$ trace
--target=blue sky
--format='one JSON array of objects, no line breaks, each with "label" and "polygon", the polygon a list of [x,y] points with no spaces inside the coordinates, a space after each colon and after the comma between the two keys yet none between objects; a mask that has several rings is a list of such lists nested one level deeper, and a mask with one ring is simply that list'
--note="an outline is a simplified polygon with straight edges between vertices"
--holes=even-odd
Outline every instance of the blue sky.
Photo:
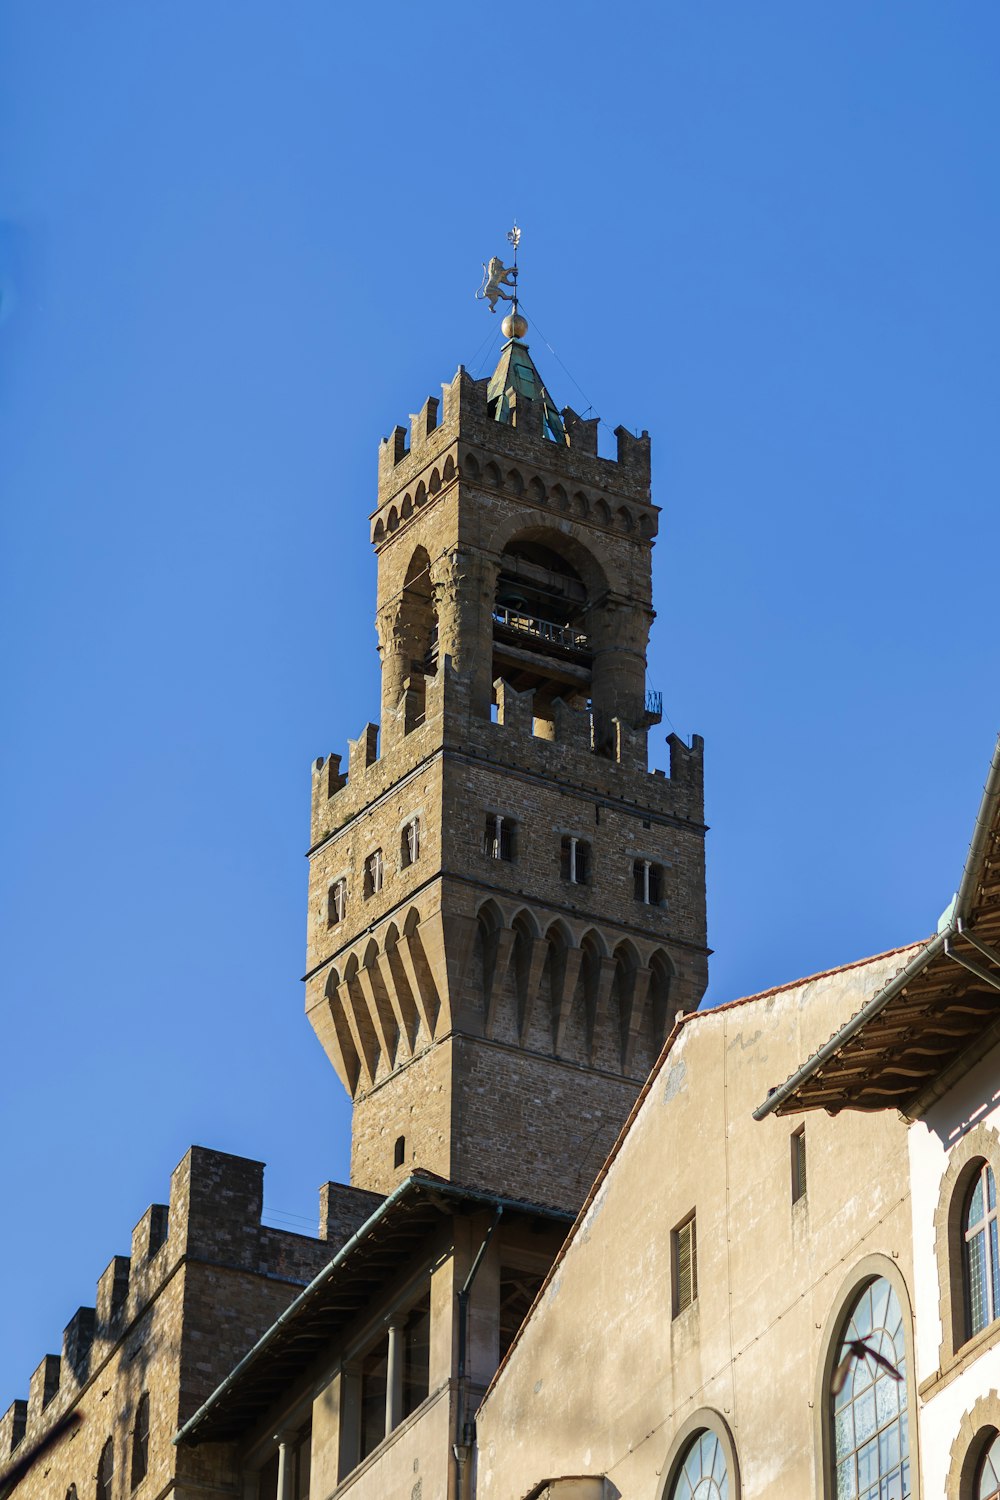
[{"label": "blue sky", "polygon": [[928,934],[956,886],[998,723],[996,648],[1000,12],[993,3],[755,0],[485,7],[160,0],[7,0],[0,8],[0,469],[2,551],[4,1035],[0,1410],[19,1394],[137,1221],[191,1141],[265,1159],[267,1207],[289,1225],[315,1221],[317,1184],[347,1174],[348,1104],[301,1012],[310,765],[378,715],[372,556],[367,540],[378,440],[465,363],[479,375],[492,363],[490,316],[472,294],[514,215],[524,227],[521,275],[533,353],[556,399],[651,432],[660,527],[650,676],[678,733],[706,735],[712,1000],[729,999]]}]

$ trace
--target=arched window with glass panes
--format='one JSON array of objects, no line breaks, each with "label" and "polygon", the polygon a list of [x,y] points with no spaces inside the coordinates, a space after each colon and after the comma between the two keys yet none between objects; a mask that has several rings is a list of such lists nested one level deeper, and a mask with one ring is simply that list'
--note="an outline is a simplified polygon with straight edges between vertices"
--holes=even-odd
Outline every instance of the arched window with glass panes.
[{"label": "arched window with glass panes", "polygon": [[724,1446],[718,1434],[709,1428],[695,1434],[686,1447],[669,1489],[666,1500],[737,1500]]},{"label": "arched window with glass panes", "polygon": [[979,1463],[974,1487],[971,1493],[971,1500],[1000,1500],[1000,1433],[996,1433],[989,1444]]},{"label": "arched window with glass panes", "polygon": [[908,1369],[904,1316],[897,1291],[886,1276],[871,1279],[852,1299],[842,1321],[834,1355],[828,1397],[835,1496],[872,1496],[906,1500],[912,1495],[907,1387]]},{"label": "arched window with glass panes", "polygon": [[1000,1316],[1000,1249],[998,1245],[998,1217],[995,1175],[988,1162],[982,1161],[967,1192],[962,1222],[965,1297],[966,1301],[967,1338],[972,1338]]}]

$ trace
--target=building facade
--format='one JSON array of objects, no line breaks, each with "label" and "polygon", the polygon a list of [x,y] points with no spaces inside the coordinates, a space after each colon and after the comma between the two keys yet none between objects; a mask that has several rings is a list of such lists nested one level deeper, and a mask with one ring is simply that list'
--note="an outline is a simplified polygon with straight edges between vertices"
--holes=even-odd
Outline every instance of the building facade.
[{"label": "building facade", "polygon": [[996,1188],[1000,1134],[1000,752],[995,758],[960,889],[935,938],[707,1011],[702,744],[669,737],[669,773],[648,766],[648,735],[661,710],[645,679],[657,510],[651,503],[649,437],[618,428],[615,460],[598,454],[597,423],[554,405],[516,321],[490,380],[457,375],[381,444],[371,538],[376,554],[382,721],[313,767],[306,1015],[353,1103],[351,1183],[324,1186],[316,1239],[261,1225],[261,1165],[194,1147],[173,1176],[169,1206],[154,1206],[66,1332],[61,1357],[47,1356],[0,1424],[0,1500],[370,1500],[389,1495],[411,1500],[757,1500],[1000,1500],[1000,1260]]},{"label": "building facade", "polygon": [[387,1193],[415,1164],[447,1178],[562,1207],[576,1207],[612,1143],[678,1012],[697,1007],[707,980],[701,742],[670,737],[670,775],[647,769],[647,731],[660,718],[659,699],[646,690],[646,647],[652,618],[651,552],[659,514],[650,501],[650,441],[619,427],[617,460],[597,456],[597,423],[555,410],[524,343],[510,339],[491,380],[473,380],[463,369],[403,427],[380,447],[378,501],[371,523],[378,564],[377,622],[382,674],[382,721],[352,741],[346,778],[336,755],[314,766],[306,1012],[353,1102],[351,1181]]}]

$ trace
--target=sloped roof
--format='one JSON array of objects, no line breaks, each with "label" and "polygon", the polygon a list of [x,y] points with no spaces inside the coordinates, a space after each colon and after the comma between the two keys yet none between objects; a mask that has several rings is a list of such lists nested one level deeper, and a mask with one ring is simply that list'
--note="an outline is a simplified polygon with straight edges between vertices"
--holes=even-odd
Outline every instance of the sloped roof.
[{"label": "sloped roof", "polygon": [[360,1314],[376,1302],[381,1289],[398,1269],[418,1255],[435,1229],[445,1220],[483,1207],[568,1225],[574,1215],[565,1211],[454,1184],[426,1171],[415,1171],[396,1188],[285,1311],[172,1439],[185,1444],[232,1440],[260,1420],[305,1369]]},{"label": "sloped roof", "polygon": [[546,388],[529,353],[528,345],[516,339],[510,339],[503,345],[498,363],[487,388],[487,401],[497,421],[509,423],[511,419],[509,392],[514,391],[519,399],[526,399],[540,403],[549,435],[556,441],[566,441],[562,418]]},{"label": "sloped roof", "polygon": [[938,931],[900,972],[759,1106],[753,1118],[822,1108],[834,1114],[842,1109],[873,1110],[896,1108],[913,1119],[948,1088],[955,1075],[1000,1041],[1000,738],[997,740],[959,889],[941,920]]}]

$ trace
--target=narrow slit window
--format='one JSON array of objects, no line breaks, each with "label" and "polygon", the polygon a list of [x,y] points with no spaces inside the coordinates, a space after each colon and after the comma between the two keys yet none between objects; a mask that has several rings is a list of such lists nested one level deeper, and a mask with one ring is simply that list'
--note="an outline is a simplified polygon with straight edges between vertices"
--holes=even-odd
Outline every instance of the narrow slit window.
[{"label": "narrow slit window", "polygon": [[404,1165],[405,1159],[405,1136],[401,1135],[396,1140],[394,1146],[394,1167],[398,1168]]},{"label": "narrow slit window", "polygon": [[804,1124],[790,1136],[791,1154],[791,1195],[793,1204],[806,1196],[807,1186],[806,1143]]},{"label": "narrow slit window", "polygon": [[377,849],[366,858],[364,868],[365,893],[366,899],[382,891],[384,871],[382,849]]},{"label": "narrow slit window", "polygon": [[346,914],[347,896],[347,883],[345,877],[337,880],[330,886],[328,896],[328,925],[332,926],[342,922]]},{"label": "narrow slit window", "polygon": [[148,1470],[150,1419],[150,1401],[148,1393],[143,1393],[137,1407],[133,1435],[131,1465],[131,1489],[135,1489],[145,1477]]},{"label": "narrow slit window", "polygon": [[693,1214],[673,1232],[674,1292],[674,1316],[679,1315],[697,1299],[697,1252],[695,1215]]},{"label": "narrow slit window", "polygon": [[483,844],[483,852],[490,858],[510,862],[514,857],[515,824],[513,820],[501,814],[487,814],[485,822]]},{"label": "narrow slit window", "polygon": [[112,1495],[114,1472],[114,1453],[113,1440],[109,1438],[106,1442],[101,1453],[98,1467],[96,1485],[96,1500],[112,1500]]},{"label": "narrow slit window", "polygon": [[420,858],[420,818],[413,818],[404,826],[401,836],[400,863],[404,869],[415,863]]}]

